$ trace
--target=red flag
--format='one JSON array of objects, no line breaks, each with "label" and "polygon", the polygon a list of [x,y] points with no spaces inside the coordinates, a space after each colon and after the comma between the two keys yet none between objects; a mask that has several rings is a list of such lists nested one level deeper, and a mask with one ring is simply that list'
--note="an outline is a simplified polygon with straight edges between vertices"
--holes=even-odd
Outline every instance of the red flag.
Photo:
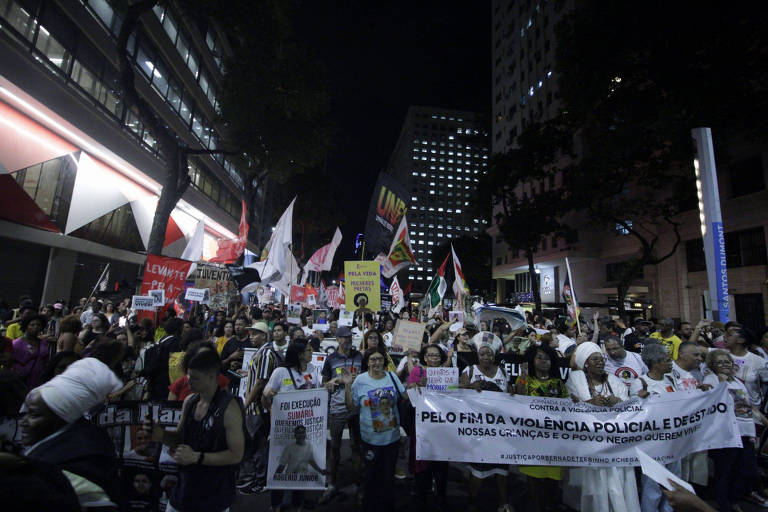
[{"label": "red flag", "polygon": [[231,263],[238,259],[244,252],[247,242],[247,236],[249,229],[247,222],[247,212],[245,200],[241,199],[241,216],[239,228],[239,237],[233,240],[223,239],[218,241],[218,247],[216,255],[209,261],[219,263]]},{"label": "red flag", "polygon": [[446,265],[450,255],[450,253],[448,253],[445,258],[445,259],[442,264],[439,268],[438,270],[438,274],[439,276],[444,278],[445,276],[445,271]]},{"label": "red flag", "polygon": [[412,287],[412,283],[409,282],[403,293],[403,294],[406,298],[410,292]]}]

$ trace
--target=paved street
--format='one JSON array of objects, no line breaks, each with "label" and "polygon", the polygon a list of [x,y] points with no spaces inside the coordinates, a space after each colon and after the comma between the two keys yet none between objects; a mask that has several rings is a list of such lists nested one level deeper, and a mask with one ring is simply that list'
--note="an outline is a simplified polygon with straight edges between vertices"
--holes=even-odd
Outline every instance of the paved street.
[{"label": "paved street", "polygon": [[[351,463],[342,464],[340,479],[342,483],[341,493],[329,503],[324,505],[311,504],[312,509],[321,512],[351,512],[359,509],[356,499],[356,487],[353,483],[356,477]],[[468,512],[472,504],[469,493],[466,475],[459,465],[452,465],[450,469],[448,491],[448,510],[455,512]],[[409,475],[404,480],[395,480],[395,511],[428,512],[419,508],[417,499],[413,493],[413,477]],[[528,512],[533,510],[524,477],[515,473],[510,479],[510,500],[516,512]],[[270,503],[268,491],[256,496],[245,496],[239,494],[233,507],[233,512],[248,512],[269,510]],[[477,512],[495,512],[498,508],[495,484],[489,479],[484,482],[480,500],[475,504]],[[742,509],[746,512],[755,512],[765,509],[742,502]],[[345,440],[341,451],[343,459],[349,461],[349,444]],[[308,493],[309,498],[315,503],[322,493]],[[407,460],[400,458],[399,464],[406,468]],[[714,501],[709,503],[714,506]]]}]

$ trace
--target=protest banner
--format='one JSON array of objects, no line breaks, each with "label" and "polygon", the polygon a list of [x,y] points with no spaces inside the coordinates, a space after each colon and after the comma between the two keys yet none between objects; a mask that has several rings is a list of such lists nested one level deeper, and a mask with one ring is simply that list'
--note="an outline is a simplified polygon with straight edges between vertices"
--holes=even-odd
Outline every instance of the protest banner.
[{"label": "protest banner", "polygon": [[371,200],[365,230],[365,238],[367,246],[367,252],[374,255],[381,253],[387,254],[396,229],[408,207],[408,197],[406,188],[389,174],[381,173],[378,178]]},{"label": "protest banner", "polygon": [[158,289],[156,290],[149,290],[148,295],[152,297],[155,307],[162,307],[165,303],[165,295],[163,289]]},{"label": "protest banner", "polygon": [[155,304],[154,297],[148,295],[146,296],[142,296],[134,295],[132,298],[132,309],[137,310],[150,311],[154,311],[155,307],[154,302]]},{"label": "protest banner", "polygon": [[209,307],[212,309],[222,309],[226,310],[228,306],[239,294],[237,286],[230,271],[226,267],[211,263],[198,262],[194,275],[194,282],[192,287],[199,289],[205,288],[209,289]]},{"label": "protest banner", "polygon": [[144,272],[140,294],[143,296],[149,296],[151,290],[164,290],[164,306],[172,303],[181,294],[187,274],[192,263],[188,261],[150,254],[144,266]]},{"label": "protest banner", "polygon": [[368,309],[372,311],[380,311],[381,307],[380,292],[380,266],[378,262],[374,261],[345,261],[345,305],[347,310],[352,311],[359,309]]},{"label": "protest banner", "polygon": [[202,304],[208,304],[210,301],[210,290],[207,288],[187,288],[185,295],[185,300],[189,300],[198,302]]},{"label": "protest banner", "polygon": [[103,409],[90,418],[92,422],[106,431],[114,445],[123,487],[130,510],[165,511],[168,503],[170,494],[178,481],[177,475],[178,467],[174,461],[169,447],[151,440],[151,436],[143,422],[148,418],[167,429],[175,429],[180,419],[182,402],[169,402],[155,403],[135,401],[120,401],[106,404]]},{"label": "protest banner", "polygon": [[389,313],[391,311],[392,305],[392,296],[388,294],[381,294],[380,303],[381,301],[381,312]]},{"label": "protest banner", "polygon": [[267,475],[267,489],[320,490],[325,489],[325,476],[319,472],[326,469],[326,437],[328,393],[324,388],[283,392],[276,394],[272,405],[270,442]]},{"label": "protest banner", "polygon": [[454,391],[458,389],[459,383],[459,372],[457,367],[427,367],[427,389],[433,391]]},{"label": "protest banner", "polygon": [[724,383],[709,392],[682,392],[653,395],[647,399],[631,399],[611,408],[594,406],[568,399],[545,398],[466,390],[449,393],[429,391],[408,393],[415,408],[417,459],[510,464],[610,467],[639,465],[635,449],[639,448],[662,464],[676,461],[691,453],[706,450],[742,446],[732,399]]},{"label": "protest banner", "polygon": [[421,323],[398,319],[393,332],[391,351],[395,353],[404,353],[410,350],[419,351],[421,350],[422,341],[425,325]]}]

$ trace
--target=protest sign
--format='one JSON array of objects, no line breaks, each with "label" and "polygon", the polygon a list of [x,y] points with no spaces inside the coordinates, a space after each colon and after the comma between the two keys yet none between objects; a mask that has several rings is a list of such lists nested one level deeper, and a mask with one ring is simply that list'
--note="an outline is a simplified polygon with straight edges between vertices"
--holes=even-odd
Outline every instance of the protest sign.
[{"label": "protest sign", "polygon": [[268,465],[267,474],[267,489],[323,490],[325,486],[325,476],[319,472],[326,469],[326,437],[328,393],[324,388],[283,392],[275,395],[272,407]]},{"label": "protest sign", "polygon": [[313,352],[311,363],[315,369],[316,377],[318,382],[322,382],[322,376],[321,372],[328,354],[325,352]]},{"label": "protest sign", "polygon": [[177,473],[178,467],[172,457],[169,447],[153,441],[144,424],[145,419],[150,418],[156,423],[167,429],[175,429],[180,419],[182,402],[168,402],[156,403],[133,401],[121,401],[106,404],[101,411],[91,417],[91,421],[106,431],[114,445],[123,486],[130,510],[162,511],[166,509],[171,491],[178,482]]},{"label": "protest sign", "polygon": [[459,372],[457,367],[427,367],[427,389],[434,391],[454,391],[458,389],[459,383]]},{"label": "protest sign", "polygon": [[463,324],[464,320],[465,314],[463,310],[452,310],[450,311],[449,312],[449,321],[453,322],[457,322]]},{"label": "protest sign", "polygon": [[286,317],[287,323],[292,324],[296,324],[301,325],[301,320],[300,316],[302,311],[302,307],[301,304],[289,304],[287,307],[287,312]]},{"label": "protest sign", "polygon": [[345,305],[347,310],[352,311],[363,308],[373,311],[380,311],[381,307],[380,294],[380,266],[378,262],[374,261],[345,261]]},{"label": "protest sign", "polygon": [[209,306],[213,309],[222,309],[226,310],[228,306],[239,294],[237,286],[230,271],[226,267],[211,263],[198,262],[194,275],[194,280],[193,287],[199,289],[205,288],[209,289]]},{"label": "protest sign", "polygon": [[191,262],[183,260],[150,254],[145,264],[141,292],[141,296],[149,296],[151,290],[164,290],[164,305],[173,302],[181,293]]},{"label": "protest sign", "polygon": [[312,294],[306,296],[306,302],[307,306],[315,306],[316,304],[316,295]]},{"label": "protest sign", "polygon": [[312,325],[312,329],[313,331],[326,332],[329,330],[329,324],[323,324],[313,323]]},{"label": "protest sign", "polygon": [[158,307],[162,307],[165,303],[165,295],[163,289],[159,289],[155,290],[149,290],[148,295],[153,298],[154,306]]},{"label": "protest sign", "polygon": [[404,353],[410,350],[419,351],[421,350],[422,341],[425,325],[418,322],[414,322],[401,319],[398,319],[393,332],[391,351],[397,353]]},{"label": "protest sign", "polygon": [[189,300],[198,302],[202,304],[208,304],[210,301],[210,290],[207,288],[197,289],[199,288],[187,288],[185,295],[185,300]]},{"label": "protest sign", "polygon": [[139,310],[154,311],[155,308],[154,303],[154,297],[150,296],[142,296],[134,295],[132,298],[132,308],[135,310]]},{"label": "protest sign", "polygon": [[339,313],[338,326],[346,326],[350,327],[353,325],[354,315],[354,311],[349,311],[345,309],[340,309]]},{"label": "protest sign", "polygon": [[328,310],[324,309],[315,309],[313,312],[313,324],[328,324]]},{"label": "protest sign", "polygon": [[631,399],[611,408],[594,406],[583,402],[575,403],[569,399],[544,398],[465,390],[448,393],[428,391],[408,393],[416,409],[416,459],[511,464],[610,467],[640,465],[634,448],[639,448],[662,464],[678,460],[690,453],[713,449],[742,446],[734,412],[733,401],[724,383],[709,392],[682,392],[653,395],[647,399]]},{"label": "protest sign", "polygon": [[391,312],[392,304],[392,296],[388,294],[381,294],[380,300],[381,306],[381,311],[387,313]]},{"label": "protest sign", "polygon": [[306,291],[305,287],[292,284],[290,286],[290,302],[295,303],[303,304],[306,299]]},{"label": "protest sign", "polygon": [[339,287],[337,286],[334,285],[326,287],[326,302],[328,307],[334,308],[339,307],[338,298],[339,300]]},{"label": "protest sign", "polygon": [[[246,371],[248,371],[249,365],[255,356],[255,355],[258,350],[257,348],[243,348],[243,359],[241,368]],[[247,399],[248,385],[248,378],[241,378],[239,387],[238,394],[244,401]]]}]

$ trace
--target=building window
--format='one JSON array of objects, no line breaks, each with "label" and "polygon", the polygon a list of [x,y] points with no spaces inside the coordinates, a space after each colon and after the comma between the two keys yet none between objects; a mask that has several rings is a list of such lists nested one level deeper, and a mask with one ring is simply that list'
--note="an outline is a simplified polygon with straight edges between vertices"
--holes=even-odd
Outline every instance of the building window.
[{"label": "building window", "polygon": [[[749,229],[725,234],[726,268],[737,268],[747,266],[768,264],[764,232],[762,227]],[[692,240],[686,241],[686,258],[688,272],[706,271],[706,263],[702,238]]]}]

